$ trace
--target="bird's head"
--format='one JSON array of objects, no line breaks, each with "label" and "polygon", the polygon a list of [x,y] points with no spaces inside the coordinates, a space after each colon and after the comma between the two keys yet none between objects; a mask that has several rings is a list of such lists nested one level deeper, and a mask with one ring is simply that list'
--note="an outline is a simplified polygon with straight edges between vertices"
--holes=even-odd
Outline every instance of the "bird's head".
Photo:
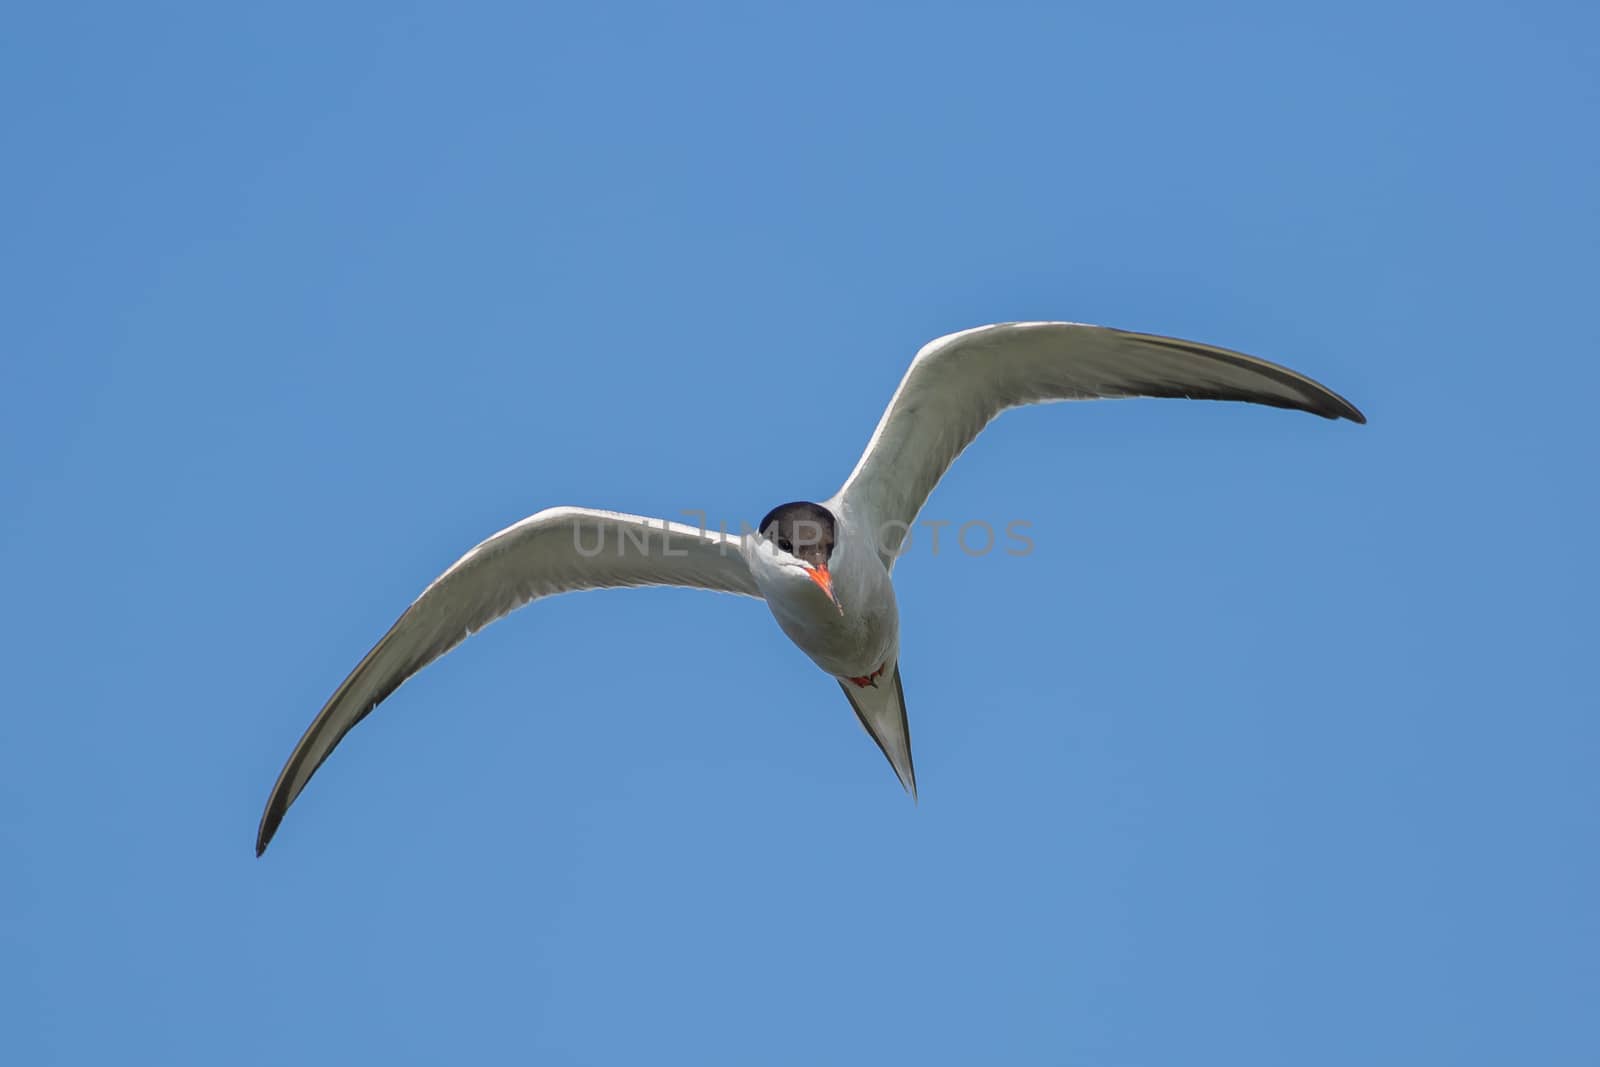
[{"label": "bird's head", "polygon": [[808,582],[823,593],[843,615],[843,610],[836,597],[829,565],[834,549],[837,525],[834,515],[827,508],[815,503],[801,501],[783,504],[771,510],[761,521],[756,534],[755,569],[758,580],[788,586]]}]

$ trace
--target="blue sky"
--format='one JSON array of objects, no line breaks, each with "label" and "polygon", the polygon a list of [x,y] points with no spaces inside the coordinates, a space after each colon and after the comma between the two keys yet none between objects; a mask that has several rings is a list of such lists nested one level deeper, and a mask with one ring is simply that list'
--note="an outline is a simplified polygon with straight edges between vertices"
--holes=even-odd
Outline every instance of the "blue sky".
[{"label": "blue sky", "polygon": [[[12,1064],[437,1063],[1591,1064],[1600,1059],[1600,797],[1594,680],[1596,287],[1600,22],[1581,4],[1102,5],[62,5],[19,7],[0,46],[6,237],[0,247],[0,538],[6,561],[0,757],[0,1047]],[[1241,406],[1139,400],[1032,409],[1000,419],[935,492],[929,518],[1032,523],[1032,555],[914,557],[897,570],[921,804],[911,805],[841,699],[754,602],[670,589],[564,597],[513,615],[422,674],[351,735],[298,803],[263,861],[251,856],[256,819],[285,756],[330,691],[424,584],[479,538],[541,507],[566,503],[753,521],[779,501],[829,495],[849,470],[913,351],[945,331],[1016,318],[1068,318],[1207,340],[1282,361],[1348,395],[1372,420],[1366,428]],[[827,436],[785,435],[823,411]]]}]

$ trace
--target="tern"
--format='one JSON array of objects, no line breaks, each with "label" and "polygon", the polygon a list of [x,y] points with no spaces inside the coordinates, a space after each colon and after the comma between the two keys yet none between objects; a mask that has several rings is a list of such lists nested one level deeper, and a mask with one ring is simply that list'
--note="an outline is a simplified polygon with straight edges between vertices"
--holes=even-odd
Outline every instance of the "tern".
[{"label": "tern", "polygon": [[1334,420],[1367,421],[1352,404],[1317,382],[1279,365],[1223,348],[1161,336],[1068,322],[1020,322],[984,326],[940,337],[918,350],[851,475],[835,495],[822,502],[798,501],[775,506],[754,529],[734,535],[661,519],[578,507],[549,508],[511,525],[471,549],[425,589],[335,691],[295,747],[272,790],[259,825],[256,853],[263,853],[292,803],[347,733],[410,677],[486,625],[537,599],[580,590],[649,586],[690,587],[763,599],[786,636],[839,684],[860,723],[884,754],[906,792],[917,796],[900,662],[900,628],[891,572],[917,514],[950,465],[992,419],[1009,408],[1036,403],[1136,396],[1240,401],[1304,411]]}]

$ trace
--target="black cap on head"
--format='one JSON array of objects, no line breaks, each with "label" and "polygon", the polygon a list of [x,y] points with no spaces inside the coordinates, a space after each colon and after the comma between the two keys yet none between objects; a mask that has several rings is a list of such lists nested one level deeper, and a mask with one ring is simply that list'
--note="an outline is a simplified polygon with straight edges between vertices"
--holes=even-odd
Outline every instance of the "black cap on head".
[{"label": "black cap on head", "polygon": [[761,521],[759,531],[775,543],[779,549],[814,567],[826,565],[832,553],[835,541],[835,518],[829,510],[815,503],[801,501],[783,504],[771,510]]}]

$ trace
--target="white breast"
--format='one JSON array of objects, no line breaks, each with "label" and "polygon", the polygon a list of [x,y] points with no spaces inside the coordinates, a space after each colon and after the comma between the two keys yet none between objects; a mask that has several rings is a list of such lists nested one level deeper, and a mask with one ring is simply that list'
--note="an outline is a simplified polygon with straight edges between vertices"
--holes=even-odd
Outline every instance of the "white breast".
[{"label": "white breast", "polygon": [[892,662],[897,651],[898,615],[892,583],[875,546],[842,523],[829,566],[839,605],[837,609],[801,571],[777,565],[776,550],[756,537],[747,538],[746,553],[751,570],[776,621],[787,636],[826,673],[841,678],[865,676]]}]

